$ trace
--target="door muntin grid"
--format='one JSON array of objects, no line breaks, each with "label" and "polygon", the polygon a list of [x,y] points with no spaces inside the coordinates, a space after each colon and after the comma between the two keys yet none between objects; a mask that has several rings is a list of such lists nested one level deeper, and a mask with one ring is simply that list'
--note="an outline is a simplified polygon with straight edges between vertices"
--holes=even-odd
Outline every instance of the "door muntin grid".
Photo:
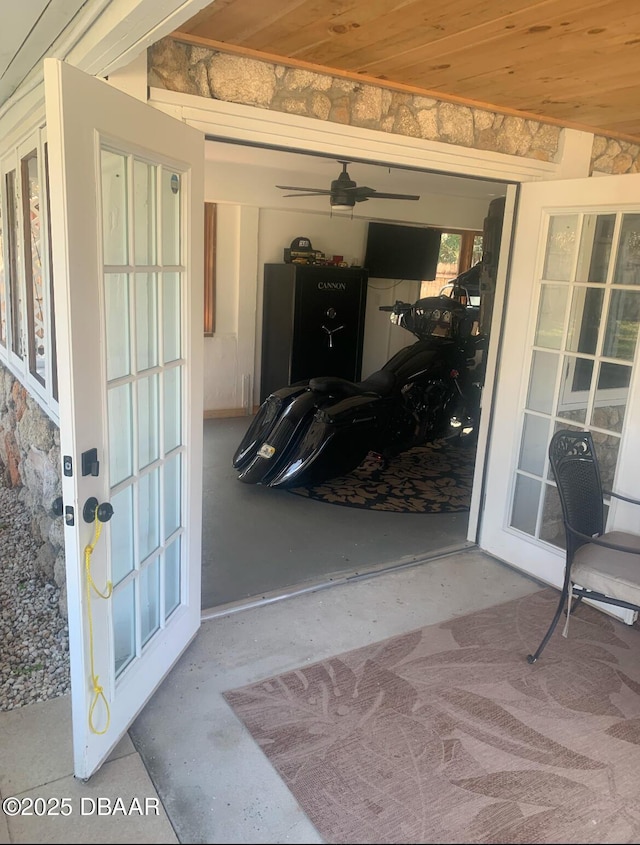
[{"label": "door muntin grid", "polygon": [[103,143],[100,154],[102,205],[103,287],[109,486],[114,515],[108,526],[109,564],[113,585],[111,620],[113,632],[113,662],[116,679],[138,658],[180,605],[184,595],[184,451],[184,367],[182,327],[185,268],[182,264],[184,203],[181,172],[159,162],[146,161],[136,155]]},{"label": "door muntin grid", "polygon": [[533,339],[509,521],[510,527],[551,545],[565,546],[559,497],[548,466],[547,449],[553,433],[561,428],[589,429],[593,436],[605,488],[613,486],[636,354],[640,312],[640,214],[610,213],[602,214],[561,214],[549,216],[542,276],[539,282],[538,310]]}]

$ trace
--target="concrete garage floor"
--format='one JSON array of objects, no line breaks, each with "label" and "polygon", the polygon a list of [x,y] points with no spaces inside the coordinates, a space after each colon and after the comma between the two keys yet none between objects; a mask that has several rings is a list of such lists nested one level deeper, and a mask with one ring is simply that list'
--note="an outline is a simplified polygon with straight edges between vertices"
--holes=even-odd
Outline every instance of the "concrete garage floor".
[{"label": "concrete garage floor", "polygon": [[204,467],[202,609],[272,597],[321,583],[341,581],[355,574],[422,559],[442,550],[462,549],[469,545],[466,539],[468,516],[467,512],[444,514],[404,514],[371,511],[314,501],[285,491],[239,482],[231,458],[252,418],[248,417],[204,420]]},{"label": "concrete garage floor", "polygon": [[[65,697],[0,714],[0,793],[2,798],[69,798],[74,811],[68,816],[0,816],[0,843],[319,843],[323,841],[257,745],[222,697],[223,692],[369,643],[535,592],[541,585],[474,548],[403,569],[334,586],[204,621],[199,633],[147,705],[113,755],[86,784],[72,777],[69,700]],[[133,799],[159,799],[160,813],[146,816],[80,815],[81,799],[102,797],[121,798],[127,807]],[[531,644],[523,643],[523,661]]]}]

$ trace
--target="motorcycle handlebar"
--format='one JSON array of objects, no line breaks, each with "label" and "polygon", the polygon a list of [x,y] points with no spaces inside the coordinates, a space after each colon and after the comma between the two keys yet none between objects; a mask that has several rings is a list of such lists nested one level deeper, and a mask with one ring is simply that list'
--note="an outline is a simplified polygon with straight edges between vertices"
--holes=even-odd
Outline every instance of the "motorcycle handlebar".
[{"label": "motorcycle handlebar", "polygon": [[411,309],[412,305],[401,301],[396,301],[394,305],[379,306],[379,310],[385,312],[392,312],[398,314]]}]

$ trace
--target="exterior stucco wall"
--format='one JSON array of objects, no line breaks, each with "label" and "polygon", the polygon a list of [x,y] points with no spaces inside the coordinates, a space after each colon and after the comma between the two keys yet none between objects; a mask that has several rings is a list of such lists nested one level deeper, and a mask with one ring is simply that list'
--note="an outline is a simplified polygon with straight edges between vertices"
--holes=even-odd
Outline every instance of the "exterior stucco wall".
[{"label": "exterior stucco wall", "polygon": [[186,44],[167,37],[148,49],[148,84],[153,87],[369,129],[550,162],[558,161],[562,128],[540,122],[397,91],[388,88],[222,52],[218,50]]}]

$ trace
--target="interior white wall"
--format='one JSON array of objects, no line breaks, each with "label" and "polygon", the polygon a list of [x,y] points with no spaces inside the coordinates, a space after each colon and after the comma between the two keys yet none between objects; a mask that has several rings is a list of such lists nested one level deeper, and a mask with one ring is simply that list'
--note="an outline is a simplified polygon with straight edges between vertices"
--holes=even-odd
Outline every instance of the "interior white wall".
[{"label": "interior white wall", "polygon": [[234,205],[222,205],[217,208],[216,285],[215,316],[215,331],[212,337],[205,337],[204,342],[205,379],[204,384],[204,408],[209,409],[239,407],[237,393],[238,321],[239,287],[239,263],[240,247],[239,236],[241,207]]},{"label": "interior white wall", "polygon": [[392,304],[397,300],[413,302],[420,297],[420,281],[412,281],[370,278],[368,283],[363,354],[362,378],[365,378],[382,367],[393,354],[417,339],[406,330],[390,322],[390,312],[380,312],[379,306]]},{"label": "interior white wall", "polygon": [[[272,168],[250,168],[207,159],[204,200],[218,203],[216,283],[216,323],[213,337],[205,338],[205,410],[214,412],[237,411],[249,412],[259,399],[263,264],[282,262],[284,249],[298,236],[309,237],[314,249],[324,252],[326,256],[342,255],[347,262],[361,265],[364,261],[368,219],[383,219],[391,222],[420,223],[441,227],[481,230],[488,206],[484,201],[440,195],[419,203],[376,200],[358,205],[375,207],[385,217],[367,218],[362,210],[332,215],[327,197],[285,198],[273,188],[277,184],[304,184],[304,174],[276,171]],[[412,341],[412,336],[390,323],[388,313],[378,311],[378,305],[393,303],[396,299],[415,300],[419,294],[419,282],[371,278],[368,287],[363,356],[363,378],[382,366],[391,354]],[[334,175],[330,165],[327,175]]]}]

